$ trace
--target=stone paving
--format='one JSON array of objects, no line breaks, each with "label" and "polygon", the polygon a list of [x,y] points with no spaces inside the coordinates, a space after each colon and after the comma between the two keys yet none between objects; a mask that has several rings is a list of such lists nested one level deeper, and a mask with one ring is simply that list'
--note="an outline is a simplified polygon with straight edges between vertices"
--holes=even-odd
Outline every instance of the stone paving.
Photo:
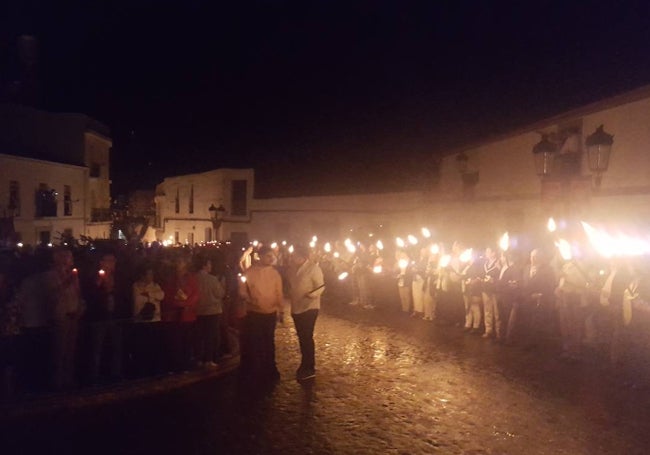
[{"label": "stone paving", "polygon": [[23,453],[75,453],[92,448],[91,454],[102,453],[383,454],[641,454],[650,452],[650,392],[639,377],[632,385],[625,377],[593,364],[564,364],[547,351],[530,351],[498,345],[449,327],[440,327],[425,321],[414,321],[396,313],[385,313],[338,306],[320,314],[316,331],[318,373],[316,379],[300,384],[293,379],[299,356],[297,342],[290,318],[277,331],[277,356],[282,379],[277,385],[248,390],[239,386],[235,373],[198,380],[191,386],[169,388],[168,392],[117,399],[100,405],[56,409],[0,421],[6,444]]}]

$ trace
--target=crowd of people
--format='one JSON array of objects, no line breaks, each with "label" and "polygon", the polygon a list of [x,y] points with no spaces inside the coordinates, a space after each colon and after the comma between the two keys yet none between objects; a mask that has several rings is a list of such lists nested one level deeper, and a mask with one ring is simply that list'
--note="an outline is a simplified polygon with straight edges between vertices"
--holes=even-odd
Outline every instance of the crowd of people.
[{"label": "crowd of people", "polygon": [[278,380],[274,339],[276,323],[284,321],[284,308],[290,306],[302,358],[295,375],[299,381],[316,376],[314,331],[324,291],[332,303],[348,302],[360,308],[451,325],[488,340],[532,348],[556,340],[562,359],[579,361],[587,349],[600,348],[614,365],[624,360],[648,316],[645,258],[618,258],[585,264],[572,259],[564,259],[551,248],[533,248],[528,253],[493,245],[478,251],[455,241],[447,252],[442,244],[426,240],[384,248],[381,241],[318,243],[314,239],[310,246],[254,243],[247,249],[225,243],[204,246],[108,245],[77,248],[51,247],[6,249],[0,257],[0,364],[4,397],[21,391],[64,390],[118,380],[196,369],[216,369],[222,357],[241,354],[240,372],[242,380]]},{"label": "crowd of people", "polygon": [[19,391],[67,390],[79,387],[196,368],[216,369],[222,356],[230,354],[237,344],[229,334],[227,317],[232,309],[230,295],[236,287],[235,279],[228,280],[230,263],[236,265],[238,256],[228,247],[170,248],[105,244],[101,246],[69,249],[65,247],[19,248],[2,252],[0,267],[0,364],[4,397]]},{"label": "crowd of people", "polygon": [[[369,309],[395,309],[394,300],[399,301],[399,310],[410,317],[459,327],[468,333],[506,345],[519,345],[526,348],[556,344],[562,359],[577,361],[596,351],[614,365],[624,361],[631,348],[646,343],[645,350],[650,349],[646,335],[650,312],[650,294],[647,277],[650,270],[647,258],[643,256],[627,257],[595,258],[583,261],[563,258],[553,244],[522,251],[501,248],[495,244],[481,249],[469,248],[460,242],[453,242],[447,252],[440,243],[416,241],[412,244],[404,242],[387,256],[373,244],[365,245],[358,243],[335,256],[330,252],[320,251],[321,263],[331,265],[339,272],[348,270],[354,297],[350,304]],[[397,293],[386,293],[387,278],[397,287]]]}]

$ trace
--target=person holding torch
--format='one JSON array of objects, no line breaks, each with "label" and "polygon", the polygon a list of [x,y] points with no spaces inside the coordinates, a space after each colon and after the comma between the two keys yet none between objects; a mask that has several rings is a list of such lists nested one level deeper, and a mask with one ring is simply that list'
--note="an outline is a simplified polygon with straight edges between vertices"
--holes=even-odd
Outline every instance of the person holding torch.
[{"label": "person holding torch", "polygon": [[301,362],[295,377],[300,381],[315,377],[315,347],[313,334],[320,307],[320,297],[324,291],[325,286],[322,271],[318,264],[309,259],[309,249],[303,246],[296,246],[291,257],[291,266],[289,272],[289,281],[292,318],[294,322],[299,342],[301,354]]}]

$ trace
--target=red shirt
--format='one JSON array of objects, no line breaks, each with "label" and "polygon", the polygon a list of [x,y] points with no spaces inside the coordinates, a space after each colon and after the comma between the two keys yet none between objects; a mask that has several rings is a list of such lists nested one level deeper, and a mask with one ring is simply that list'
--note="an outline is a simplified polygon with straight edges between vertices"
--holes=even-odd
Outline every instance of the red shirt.
[{"label": "red shirt", "polygon": [[175,276],[163,285],[165,296],[161,303],[161,320],[165,322],[196,322],[199,293],[198,283],[194,275],[189,273],[181,277]]}]

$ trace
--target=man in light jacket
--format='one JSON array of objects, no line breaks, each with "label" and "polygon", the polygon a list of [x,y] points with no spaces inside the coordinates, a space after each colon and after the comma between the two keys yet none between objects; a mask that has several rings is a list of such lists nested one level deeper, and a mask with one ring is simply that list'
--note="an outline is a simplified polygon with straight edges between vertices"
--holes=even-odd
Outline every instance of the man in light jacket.
[{"label": "man in light jacket", "polygon": [[324,290],[324,283],[323,274],[318,264],[309,259],[309,250],[303,246],[296,246],[293,253],[289,273],[291,311],[299,341],[302,359],[296,374],[298,381],[315,377],[315,348],[313,336],[314,329],[320,306],[320,297]]}]

